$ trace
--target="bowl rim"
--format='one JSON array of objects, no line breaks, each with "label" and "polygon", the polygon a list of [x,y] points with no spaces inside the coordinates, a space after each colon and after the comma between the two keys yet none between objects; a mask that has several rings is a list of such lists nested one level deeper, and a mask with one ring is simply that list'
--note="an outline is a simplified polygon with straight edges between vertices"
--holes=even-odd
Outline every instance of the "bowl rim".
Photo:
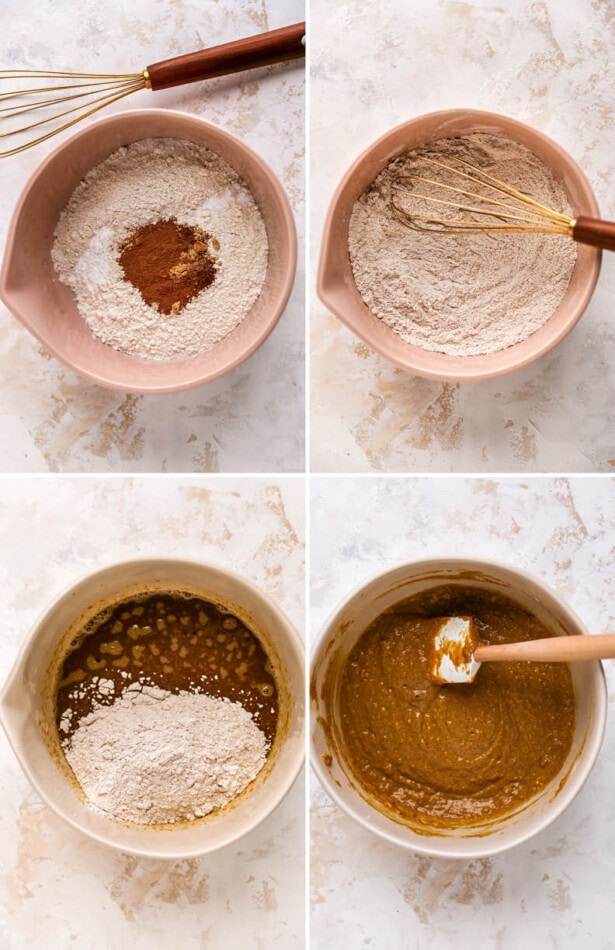
[{"label": "bowl rim", "polygon": [[[0,298],[8,309],[51,355],[82,378],[113,391],[149,395],[170,394],[205,385],[230,372],[250,357],[265,341],[273,331],[285,311],[295,282],[297,269],[297,232],[294,217],[286,190],[269,164],[250,146],[236,135],[217,125],[191,113],[177,109],[146,108],[125,110],[92,120],[51,149],[29,175],[20,193],[8,223],[7,234],[0,274]],[[288,263],[284,277],[277,290],[278,304],[272,310],[262,333],[247,347],[238,352],[223,368],[195,376],[194,373],[180,383],[154,383],[136,386],[129,383],[120,383],[65,357],[52,339],[46,337],[23,309],[19,300],[12,295],[10,287],[10,271],[15,249],[17,225],[30,192],[47,168],[61,153],[71,150],[75,144],[103,126],[128,124],[136,118],[165,118],[187,127],[197,125],[213,133],[243,152],[251,163],[257,167],[279,199],[280,216],[284,226]],[[137,362],[155,363],[160,366],[182,363],[188,367],[203,354],[199,353],[187,357],[170,360],[144,360],[124,354]],[[181,138],[174,132],[164,135],[157,133],[142,138],[155,137]]]},{"label": "bowl rim", "polygon": [[[90,582],[108,571],[139,565],[152,565],[167,564],[195,566],[223,574],[241,587],[247,588],[257,598],[263,601],[279,621],[305,677],[306,662],[304,645],[295,626],[272,598],[252,581],[230,568],[204,559],[151,554],[147,556],[109,561],[77,577],[69,584],[63,587],[46,605],[29,628],[6,679],[0,689],[0,723],[18,763],[34,791],[59,818],[95,842],[120,852],[164,860],[182,860],[213,853],[229,846],[258,828],[273,812],[287,795],[299,776],[305,761],[306,704],[302,696],[303,715],[294,757],[279,777],[279,790],[267,806],[245,829],[234,832],[224,842],[213,847],[198,847],[159,851],[109,839],[84,826],[63,811],[48,795],[44,786],[32,772],[20,749],[6,720],[9,696],[15,688],[24,662],[48,616],[60,602],[85,582]],[[174,828],[164,830],[172,836]]]},{"label": "bowl rim", "polygon": [[[340,617],[349,604],[363,591],[376,582],[405,569],[411,570],[437,568],[438,564],[467,569],[487,570],[492,569],[510,573],[539,587],[560,604],[563,610],[587,636],[591,636],[583,622],[565,600],[538,576],[503,560],[493,558],[479,559],[456,556],[435,555],[430,557],[398,562],[358,583],[330,613],[311,644],[308,673],[310,689],[309,694],[309,760],[311,768],[324,791],[344,813],[366,830],[393,845],[420,854],[445,860],[472,860],[493,856],[517,847],[541,833],[563,814],[584,786],[595,764],[603,743],[607,718],[607,686],[604,668],[600,660],[589,661],[598,674],[595,702],[595,726],[593,738],[588,737],[577,759],[574,784],[567,781],[554,800],[552,812],[543,817],[540,827],[518,835],[512,840],[487,848],[481,843],[489,842],[489,835],[477,839],[482,845],[473,850],[466,847],[462,851],[456,848],[456,838],[444,839],[436,835],[421,836],[400,823],[399,827],[415,835],[413,840],[402,840],[395,832],[391,821],[391,830],[375,827],[347,801],[336,785],[315,747],[315,735],[319,728],[311,692],[312,680],[321,657]],[[445,841],[449,848],[447,853],[429,847],[430,840]],[[366,802],[370,810],[376,812],[370,804]]]},{"label": "bowl rim", "polygon": [[[337,216],[340,199],[366,160],[402,131],[424,123],[439,120],[443,122],[466,119],[470,122],[500,124],[503,120],[511,133],[517,128],[522,134],[542,142],[552,151],[560,155],[566,167],[572,168],[579,184],[586,192],[593,216],[599,216],[599,208],[592,186],[580,165],[564,148],[542,131],[507,114],[469,108],[454,108],[424,113],[397,124],[375,140],[356,157],[340,180],[329,203],[322,230],[316,280],[316,294],[327,309],[375,352],[403,370],[428,379],[453,382],[474,382],[496,378],[521,369],[539,360],[553,349],[576,325],[585,311],[595,290],[601,267],[602,251],[585,246],[590,257],[591,273],[569,317],[556,333],[533,353],[511,360],[510,353],[530,339],[533,335],[509,347],[487,354],[465,356],[444,354],[408,343],[391,329],[396,338],[395,345],[377,346],[362,317],[353,316],[352,309],[341,306],[330,288],[337,281],[330,276],[331,265],[332,229]],[[482,366],[482,362],[508,352],[509,359],[503,367]],[[433,361],[452,363],[455,368],[442,369],[429,364]],[[399,343],[404,344],[403,355],[399,352]]]}]

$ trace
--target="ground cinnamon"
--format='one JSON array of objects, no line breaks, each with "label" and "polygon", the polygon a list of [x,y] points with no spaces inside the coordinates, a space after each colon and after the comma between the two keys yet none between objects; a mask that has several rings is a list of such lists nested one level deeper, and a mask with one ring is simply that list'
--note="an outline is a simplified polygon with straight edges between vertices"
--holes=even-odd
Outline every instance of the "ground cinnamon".
[{"label": "ground cinnamon", "polygon": [[121,247],[119,261],[127,280],[137,288],[146,304],[153,306],[162,314],[179,313],[187,303],[215,281],[217,261],[215,253],[219,248],[218,242],[199,227],[185,224],[178,224],[176,218],[157,221],[139,228],[129,236]]}]

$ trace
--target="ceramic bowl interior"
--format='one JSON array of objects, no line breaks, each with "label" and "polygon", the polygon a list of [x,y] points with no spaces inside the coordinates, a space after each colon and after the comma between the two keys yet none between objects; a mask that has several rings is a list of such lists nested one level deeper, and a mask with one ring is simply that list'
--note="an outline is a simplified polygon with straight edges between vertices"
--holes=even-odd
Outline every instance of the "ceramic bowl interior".
[{"label": "ceramic bowl interior", "polygon": [[585,310],[595,286],[600,269],[601,251],[579,244],[577,260],[571,281],[562,302],[542,327],[523,341],[494,353],[477,356],[453,356],[429,351],[406,342],[368,309],[355,285],[348,250],[348,228],[354,204],[389,161],[408,150],[443,138],[463,135],[471,131],[499,133],[525,146],[542,159],[561,183],[576,214],[598,215],[597,201],[585,176],[574,160],[559,146],[537,130],[515,120],[489,112],[469,110],[450,110],[424,115],[396,127],[374,143],[350,167],[337,189],[330,205],[323,233],[317,281],[318,294],[324,304],[357,335],[376,351],[398,366],[422,376],[445,380],[476,380],[498,376],[527,365],[549,351],[570,331]]},{"label": "ceramic bowl interior", "polygon": [[[225,846],[256,827],[275,808],[293,784],[304,758],[304,664],[302,644],[289,621],[265,595],[247,581],[221,568],[194,562],[168,559],[151,559],[117,564],[90,575],[59,596],[34,627],[0,696],[0,718],[21,765],[38,794],[66,821],[98,841],[126,852],[154,857],[179,859],[200,855]],[[202,819],[157,829],[120,823],[88,807],[61,750],[54,715],[54,686],[69,642],[87,620],[104,607],[140,590],[188,590],[224,606],[245,622],[261,640],[274,668],[279,691],[280,711],[276,736],[265,766],[250,786],[229,806]]]},{"label": "ceramic bowl interior", "polygon": [[[8,307],[52,354],[85,378],[103,386],[127,392],[156,393],[177,391],[206,383],[233,369],[256,350],[274,328],[288,300],[296,269],[296,231],[288,199],[275,175],[259,156],[234,136],[198,118],[168,110],[136,110],[121,113],[89,124],[54,150],[35,171],[21,195],[9,229],[5,259],[0,280],[0,295]],[[195,356],[171,360],[144,360],[120,352],[96,339],[79,313],[73,292],[57,279],[51,257],[53,234],[60,215],[74,189],[87,172],[120,147],[151,136],[182,139],[211,149],[230,163],[248,184],[260,209],[266,228],[269,247],[268,268],[262,292],[244,320],[223,341]]]},{"label": "ceramic bowl interior", "polygon": [[578,619],[558,598],[535,579],[502,565],[458,559],[439,559],[403,565],[377,577],[354,593],[337,611],[323,631],[314,649],[311,676],[311,726],[312,764],[325,790],[338,805],[360,824],[393,843],[427,855],[469,859],[498,853],[523,842],[546,827],[563,811],[581,788],[593,765],[601,744],[606,718],[606,684],[601,664],[597,662],[573,664],[571,668],[576,704],[576,724],[571,750],[560,772],[544,790],[514,815],[475,828],[425,835],[380,813],[361,795],[346,763],[339,737],[339,680],[349,652],[370,623],[383,612],[411,596],[442,584],[456,584],[501,592],[531,611],[559,635],[586,633]]}]

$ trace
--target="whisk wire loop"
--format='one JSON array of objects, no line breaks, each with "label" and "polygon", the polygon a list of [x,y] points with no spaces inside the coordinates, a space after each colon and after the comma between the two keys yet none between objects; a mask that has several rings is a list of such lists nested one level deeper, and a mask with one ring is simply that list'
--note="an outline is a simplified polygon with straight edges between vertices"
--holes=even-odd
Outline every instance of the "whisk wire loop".
[{"label": "whisk wire loop", "polygon": [[413,182],[421,182],[444,192],[456,194],[471,200],[472,204],[460,203],[430,194],[412,193],[412,197],[432,204],[449,207],[459,212],[477,216],[473,219],[443,218],[410,212],[396,202],[400,192],[391,199],[394,214],[403,224],[413,229],[432,233],[453,234],[481,233],[485,234],[526,232],[572,236],[575,223],[573,219],[542,204],[528,195],[487,172],[462,159],[457,160],[468,172],[453,165],[425,157],[425,162],[443,169],[481,189],[479,192],[420,175],[408,174],[408,178]]},{"label": "whisk wire loop", "polygon": [[[62,112],[15,130],[0,132],[0,138],[26,133],[50,123],[54,123],[53,127],[44,134],[29,140],[12,148],[0,152],[0,157],[8,157],[19,153],[33,146],[40,144],[59,133],[66,130],[109,105],[144,87],[144,81],[142,76],[140,81],[123,86],[113,93],[106,93],[99,97],[80,104]],[[68,121],[58,125],[65,116],[73,116]]]},{"label": "whisk wire loop", "polygon": [[[146,80],[143,73],[110,74],[78,73],[66,71],[58,72],[43,70],[0,70],[0,80],[24,81],[49,80],[49,85],[30,85],[26,88],[0,92],[0,140],[11,138],[21,142],[0,152],[0,158],[17,154],[30,147],[41,143],[124,97],[145,87]],[[43,117],[36,121],[21,125],[18,121],[20,117],[26,117],[31,113],[41,113]],[[43,134],[37,134],[35,130],[41,130],[46,125],[49,129]]]},{"label": "whisk wire loop", "polygon": [[[31,112],[78,99],[89,98],[96,93],[112,93],[127,88],[125,83],[106,84],[94,90],[49,98],[40,98],[35,102],[17,106],[10,106],[0,107],[0,118],[11,118]],[[53,93],[63,90],[82,88],[78,86],[62,86],[54,88]],[[50,92],[49,88],[28,90],[28,93]],[[15,98],[15,94],[4,96],[0,95],[0,102]],[[0,137],[4,137],[1,132]]]},{"label": "whisk wire loop", "polygon": [[110,74],[98,73],[84,73],[72,71],[32,70],[25,69],[23,70],[0,70],[0,79],[25,79],[48,78],[56,79],[69,78],[73,78],[81,80],[97,79],[106,80],[135,79],[140,77],[141,73]]},{"label": "whisk wire loop", "polygon": [[[530,221],[544,221],[544,216],[538,212],[530,209],[521,209],[515,205],[462,189],[420,176],[416,176],[413,180],[420,181],[448,190],[472,199],[477,199],[491,205],[517,212],[524,211],[524,213],[511,215],[520,220]],[[498,217],[511,217],[510,213],[502,211],[495,212],[490,208],[482,208],[463,206],[427,195],[423,195],[413,192],[413,197],[432,202],[446,205],[481,215],[492,215],[497,214]]]},{"label": "whisk wire loop", "polygon": [[[529,205],[539,210],[551,218],[569,221],[567,216],[539,202],[530,195],[517,189],[513,186],[505,182],[483,170],[474,166],[460,158],[460,163],[478,173],[496,184],[495,190],[511,196],[525,205]],[[487,187],[491,187],[488,182],[482,183]],[[480,178],[475,180],[480,182]]]}]

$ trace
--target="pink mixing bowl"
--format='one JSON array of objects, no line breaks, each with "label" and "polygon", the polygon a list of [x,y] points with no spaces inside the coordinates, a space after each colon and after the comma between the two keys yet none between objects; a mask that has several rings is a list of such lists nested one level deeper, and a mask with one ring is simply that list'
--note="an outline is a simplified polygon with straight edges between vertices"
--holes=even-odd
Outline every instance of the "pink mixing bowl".
[{"label": "pink mixing bowl", "polygon": [[[192,115],[165,110],[136,110],[124,112],[89,124],[50,153],[30,178],[19,200],[9,228],[5,257],[0,278],[0,297],[46,349],[80,375],[100,385],[125,392],[152,393],[172,392],[199,386],[226,373],[248,358],[270,334],[285,308],[292,287],[296,266],[296,231],[290,206],[283,188],[267,164],[238,138]],[[122,146],[149,137],[167,137],[185,140],[211,149],[229,162],[245,180],[254,196],[265,223],[269,247],[268,269],[262,292],[244,320],[218,344],[192,357],[170,360],[143,360],[118,351],[95,338],[78,311],[74,293],[57,279],[51,257],[54,230],[59,217],[73,191],[85,174]]]},{"label": "pink mixing bowl", "polygon": [[393,363],[416,374],[433,379],[468,381],[495,377],[523,367],[544,355],[570,332],[587,306],[598,278],[601,260],[601,251],[579,243],[576,264],[570,284],[562,301],[553,314],[539,330],[517,344],[489,354],[477,356],[453,356],[426,350],[408,343],[371,312],[363,300],[355,284],[348,249],[348,229],[354,203],[390,161],[406,151],[442,138],[460,136],[472,131],[498,133],[522,144],[543,160],[561,183],[576,215],[599,215],[596,199],[584,174],[576,163],[564,150],[542,133],[516,120],[488,112],[469,110],[446,110],[421,116],[394,128],[369,147],[349,168],[334,194],[325,223],[317,279],[317,292],[325,306],[371,347]]}]

